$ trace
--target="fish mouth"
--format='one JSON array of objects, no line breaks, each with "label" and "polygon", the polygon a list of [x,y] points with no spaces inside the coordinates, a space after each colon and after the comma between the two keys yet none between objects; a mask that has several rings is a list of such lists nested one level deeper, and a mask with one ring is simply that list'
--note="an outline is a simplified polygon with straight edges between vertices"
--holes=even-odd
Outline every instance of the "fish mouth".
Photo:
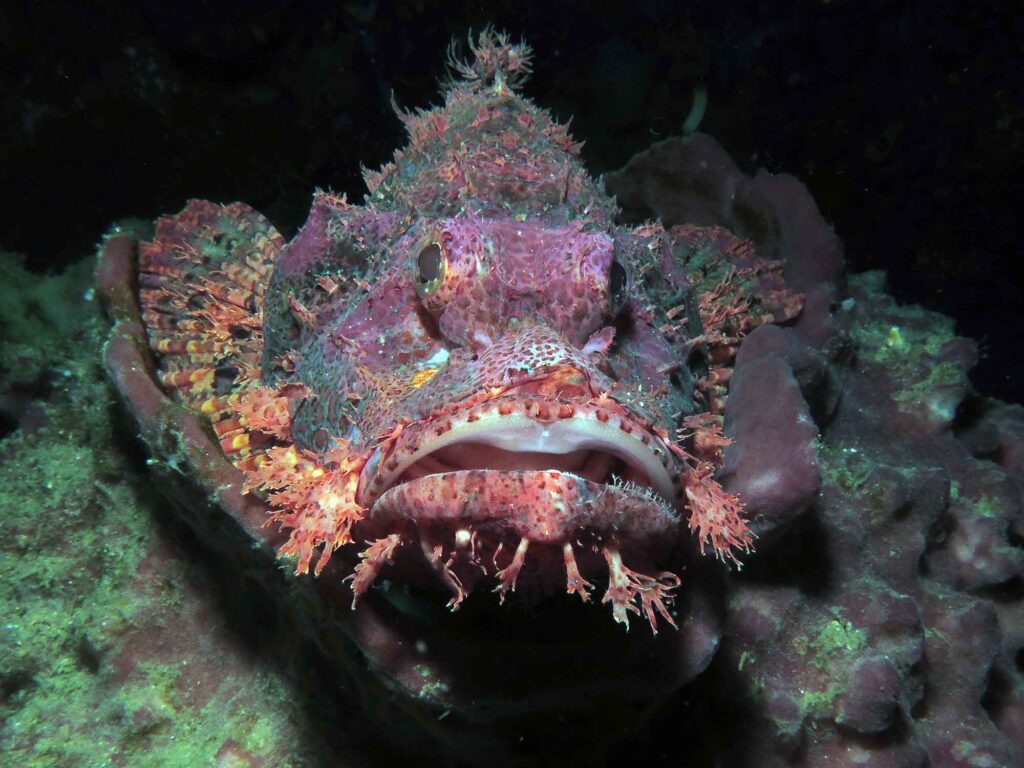
[{"label": "fish mouth", "polygon": [[370,511],[370,519],[383,525],[398,518],[463,530],[482,524],[502,527],[507,533],[539,543],[559,545],[578,537],[582,530],[599,533],[616,530],[618,541],[657,538],[679,521],[675,509],[680,500],[681,469],[662,439],[616,404],[572,403],[535,396],[502,397],[408,426],[391,445],[379,447],[362,472],[360,503]]},{"label": "fish mouth", "polygon": [[[405,426],[397,438],[379,447],[362,470],[359,502],[367,511],[368,536],[391,547],[386,556],[364,551],[352,584],[355,595],[365,594],[370,611],[356,612],[363,647],[385,646],[389,652],[371,657],[370,663],[420,700],[451,706],[436,690],[464,692],[476,717],[487,711],[530,713],[600,694],[645,695],[666,681],[665,669],[675,669],[679,645],[668,636],[656,637],[658,620],[676,626],[670,611],[679,577],[654,569],[654,562],[674,546],[680,525],[683,467],[662,438],[613,401],[565,402],[534,395],[507,395]],[[497,610],[495,601],[470,601],[456,614],[440,613],[439,591],[450,593],[453,612],[481,583],[504,599],[515,593],[516,608]],[[653,634],[632,643],[607,620],[605,603],[611,603],[613,618],[628,628],[628,612],[647,619]],[[374,590],[367,589],[392,556],[402,578],[382,578]],[[437,669],[448,687],[424,686],[423,663]],[[478,659],[508,671],[507,681],[472,667]],[[608,585],[603,597],[591,601],[590,595],[607,573]],[[617,671],[602,667],[610,657],[623,660]],[[550,597],[559,592],[578,595],[572,601]]]}]

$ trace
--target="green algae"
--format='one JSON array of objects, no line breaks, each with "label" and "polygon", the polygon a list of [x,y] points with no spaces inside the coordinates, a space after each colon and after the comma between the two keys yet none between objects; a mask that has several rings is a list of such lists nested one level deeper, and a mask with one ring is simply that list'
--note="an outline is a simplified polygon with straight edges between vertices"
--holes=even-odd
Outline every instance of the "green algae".
[{"label": "green algae", "polygon": [[[890,395],[895,402],[908,407],[924,405],[928,414],[945,422],[953,418],[960,395],[949,390],[965,383],[966,373],[959,363],[938,359],[956,338],[954,320],[916,305],[899,305],[889,302],[884,313],[872,318],[861,318],[850,327],[850,333],[858,348],[859,354],[871,362],[884,366],[901,387]],[[877,294],[883,290],[884,276],[880,273],[866,273],[851,278],[851,284],[868,293]]]},{"label": "green algae", "polygon": [[952,753],[955,758],[971,768],[1001,768],[1001,763],[996,761],[987,751],[985,747],[966,740],[959,740],[954,744]]},{"label": "green algae", "polygon": [[993,472],[988,462],[972,462],[970,469],[975,490],[969,494],[964,492],[959,481],[955,479],[950,480],[949,497],[950,504],[958,507],[958,517],[965,519],[973,518],[991,520],[1008,523],[1016,509],[996,495],[986,492],[988,488],[999,488],[1002,482],[1001,473]]},{"label": "green algae", "polygon": [[[915,305],[899,305],[887,297],[884,313],[877,313],[870,318],[862,318],[850,328],[850,332],[862,353],[874,362],[886,365],[896,372],[910,368],[921,355],[938,356],[949,342],[956,338],[954,319]],[[852,290],[874,296],[885,295],[884,273],[876,271],[852,275],[849,280]]]},{"label": "green algae", "polygon": [[796,653],[803,656],[813,654],[812,664],[817,668],[823,670],[829,669],[836,659],[860,650],[866,646],[866,635],[851,623],[840,618],[835,618],[822,624],[816,636],[812,638],[805,634],[795,635],[790,644]]},{"label": "green algae", "polygon": [[[26,766],[105,762],[116,752],[115,742],[97,736],[104,726],[105,695],[98,687],[90,658],[112,643],[138,609],[134,598],[126,587],[134,575],[140,553],[152,543],[145,520],[136,514],[130,488],[114,481],[120,468],[113,452],[105,450],[113,440],[106,411],[111,399],[98,359],[76,354],[75,347],[99,349],[101,336],[100,322],[86,289],[56,310],[46,300],[47,281],[30,275],[7,256],[0,266],[11,279],[2,322],[6,340],[0,348],[0,359],[8,387],[12,381],[28,386],[43,379],[55,379],[58,393],[44,409],[46,424],[30,437],[17,431],[0,443],[0,450],[11,458],[0,464],[0,521],[9,534],[0,545],[0,600],[5,618],[0,673],[4,683],[2,744]],[[77,268],[67,273],[55,294],[67,296],[67,284],[83,287],[89,271]]]},{"label": "green algae", "polygon": [[440,680],[436,679],[436,672],[433,668],[426,664],[417,664],[414,668],[424,680],[424,682],[418,694],[421,699],[435,703],[439,700],[447,696],[450,692],[450,688],[448,684]]},{"label": "green algae", "polygon": [[810,656],[811,665],[824,673],[824,687],[813,690],[801,690],[800,711],[802,716],[817,719],[830,717],[836,699],[847,687],[853,660],[869,644],[865,633],[843,617],[839,609],[834,606],[831,611],[832,617],[821,623],[813,636],[799,635],[792,640],[793,650],[801,656]]},{"label": "green algae", "polygon": [[838,488],[848,493],[863,492],[868,486],[877,465],[865,453],[855,446],[842,446],[826,443],[818,438],[815,444],[819,468],[824,483]]},{"label": "green algae", "polygon": [[1000,503],[999,499],[986,493],[981,493],[975,496],[964,496],[959,483],[956,479],[950,481],[949,499],[951,504],[956,504],[967,513],[966,517],[972,517],[996,520],[1002,520],[1007,518],[1007,511],[1004,505]]},{"label": "green algae", "polygon": [[842,514],[858,517],[866,511],[874,522],[881,522],[888,514],[885,482],[879,479],[879,469],[891,469],[901,473],[912,470],[890,464],[852,444],[835,444],[819,440],[816,445],[818,465],[823,485],[839,489],[848,499],[857,500],[859,504],[844,505]]},{"label": "green algae", "polygon": [[[789,651],[802,659],[797,663],[807,669],[817,670],[818,674],[811,675],[806,681],[812,688],[801,688],[790,692],[799,710],[796,720],[785,718],[775,721],[780,733],[807,719],[817,720],[833,718],[836,700],[847,690],[854,663],[869,646],[867,634],[844,617],[841,608],[832,605],[826,612],[826,616],[808,621],[809,632],[795,634],[789,641]],[[738,672],[748,672],[744,676],[747,695],[754,701],[764,705],[773,687],[765,677],[754,674],[751,668],[756,659],[752,651],[742,651],[737,667]]]},{"label": "green algae", "polygon": [[225,679],[197,706],[186,693],[187,659],[144,657],[132,668],[114,668],[127,642],[157,616],[174,616],[188,600],[189,562],[163,555],[157,581],[140,581],[140,568],[161,549],[161,536],[134,467],[118,447],[114,428],[115,400],[98,355],[106,330],[89,288],[93,264],[87,260],[54,278],[28,274],[17,258],[0,253],[5,278],[0,303],[0,387],[46,391],[36,429],[17,429],[0,442],[0,520],[5,532],[0,545],[0,751],[20,767],[109,765],[194,766],[245,760],[247,754],[275,765],[308,764],[297,722],[301,720],[287,681],[274,670],[258,670],[245,679]]},{"label": "green algae", "polygon": [[998,500],[991,496],[984,494],[976,498],[968,499],[961,499],[961,503],[966,507],[970,515],[981,518],[1000,520],[1006,517],[1003,505],[1000,504]]},{"label": "green algae", "polygon": [[828,669],[838,660],[844,661],[852,654],[864,648],[867,643],[866,634],[848,621],[844,621],[840,618],[834,618],[823,625],[816,638],[811,642],[810,647],[814,654],[813,665],[819,669]]},{"label": "green algae", "polygon": [[911,405],[924,403],[932,414],[946,421],[951,421],[955,414],[955,409],[960,400],[959,395],[952,395],[942,392],[944,388],[956,386],[964,381],[965,374],[959,365],[951,362],[931,362],[924,377],[910,383],[893,394],[893,399],[898,403]]},{"label": "green algae", "polygon": [[802,717],[809,717],[813,719],[822,719],[830,717],[835,700],[842,691],[842,686],[837,683],[831,683],[826,690],[818,691],[803,691],[799,704]]},{"label": "green algae", "polygon": [[450,692],[450,687],[445,683],[438,681],[425,683],[421,689],[419,694],[420,698],[430,702],[435,703],[445,698]]}]

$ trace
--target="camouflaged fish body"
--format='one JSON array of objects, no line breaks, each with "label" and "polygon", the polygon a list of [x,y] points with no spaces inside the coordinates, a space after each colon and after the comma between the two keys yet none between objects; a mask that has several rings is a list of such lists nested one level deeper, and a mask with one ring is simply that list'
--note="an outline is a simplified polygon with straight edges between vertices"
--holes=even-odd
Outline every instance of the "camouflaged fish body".
[{"label": "camouflaged fish body", "polygon": [[563,126],[516,92],[529,70],[529,49],[485,32],[446,90],[443,106],[403,115],[410,144],[379,172],[366,172],[369,193],[361,206],[324,191],[316,194],[307,224],[289,244],[251,208],[193,201],[179,216],[160,220],[154,240],[139,249],[144,316],[164,387],[209,417],[224,450],[291,536],[280,553],[297,558],[297,572],[320,572],[339,547],[358,552],[348,575],[357,600],[387,568],[390,578],[444,584],[453,608],[479,588],[534,597],[563,589],[587,601],[598,582],[617,622],[639,612],[656,630],[659,617],[674,625],[669,608],[679,577],[657,565],[672,558],[681,536],[691,534],[722,558],[733,560],[752,545],[740,501],[713,480],[725,443],[719,425],[731,361],[740,338],[759,323],[793,317],[801,300],[782,283],[777,265],[758,261],[746,242],[715,228],[622,227],[615,223],[616,205],[581,166],[578,146]]}]

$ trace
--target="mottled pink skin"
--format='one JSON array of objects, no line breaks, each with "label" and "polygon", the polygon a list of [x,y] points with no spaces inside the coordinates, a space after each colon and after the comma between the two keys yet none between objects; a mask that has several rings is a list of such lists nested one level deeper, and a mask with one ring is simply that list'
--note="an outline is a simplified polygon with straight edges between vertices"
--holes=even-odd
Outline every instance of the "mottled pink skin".
[{"label": "mottled pink skin", "polygon": [[[669,540],[679,519],[669,511],[646,503],[644,499],[564,473],[548,471],[509,471],[498,474],[477,470],[467,470],[459,473],[432,474],[421,479],[404,483],[386,492],[374,510],[374,517],[379,520],[407,516],[424,526],[434,522],[461,522],[468,519],[481,524],[493,520],[510,521],[517,535],[539,544],[561,544],[574,539],[581,526],[602,530],[621,529],[620,543],[628,544],[631,540],[645,543]],[[550,495],[556,495],[565,506],[559,509],[550,504]],[[527,502],[533,499],[539,500],[542,494],[549,497],[546,504]]]},{"label": "mottled pink skin", "polygon": [[[548,227],[542,222],[521,222],[506,217],[483,220],[450,220],[436,226],[453,279],[446,279],[440,289],[423,300],[424,307],[436,317],[439,330],[450,345],[471,346],[482,335],[493,340],[505,336],[512,318],[532,321],[558,332],[572,347],[580,347],[593,332],[607,324],[613,305],[608,295],[609,271],[613,257],[613,240],[608,232],[584,230],[592,224],[585,220],[572,225]],[[409,235],[414,252],[421,239]]]}]

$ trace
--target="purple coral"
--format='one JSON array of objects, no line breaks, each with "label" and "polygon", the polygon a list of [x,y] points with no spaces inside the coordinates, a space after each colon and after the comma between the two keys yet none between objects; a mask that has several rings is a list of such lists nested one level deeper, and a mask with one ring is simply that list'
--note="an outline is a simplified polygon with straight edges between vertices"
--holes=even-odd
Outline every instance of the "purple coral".
[{"label": "purple coral", "polygon": [[848,291],[840,292],[839,245],[795,179],[760,173],[753,181],[743,176],[712,140],[700,137],[662,142],[608,181],[628,211],[664,216],[667,225],[694,220],[733,227],[787,262],[787,276],[808,291],[807,310],[791,328],[759,328],[742,346],[725,415],[736,443],[727,456],[725,486],[741,492],[754,513],[753,526],[761,535],[758,555],[741,574],[730,577],[721,651],[710,671],[682,701],[714,701],[714,723],[692,717],[694,754],[733,765],[1014,766],[1024,761],[1024,620],[1021,482],[1024,409],[986,400],[970,390],[965,374],[977,357],[972,343],[953,334],[951,320],[918,308],[899,306],[885,294],[880,274],[850,277]]}]

